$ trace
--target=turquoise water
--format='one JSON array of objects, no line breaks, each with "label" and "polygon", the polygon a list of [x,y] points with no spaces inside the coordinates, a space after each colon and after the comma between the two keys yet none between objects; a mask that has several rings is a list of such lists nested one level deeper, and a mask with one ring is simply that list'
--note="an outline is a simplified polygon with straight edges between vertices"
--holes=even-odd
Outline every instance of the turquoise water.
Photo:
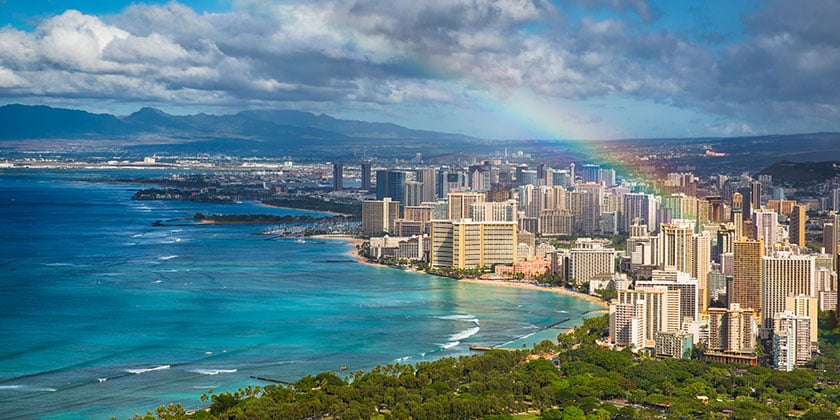
[{"label": "turquoise water", "polygon": [[125,418],[169,402],[178,402],[189,408],[201,407],[199,396],[210,388],[218,391],[261,382],[249,378],[254,375],[292,381],[312,372],[339,371],[344,364],[352,371],[392,362],[409,363],[469,353],[469,344],[519,346],[553,336],[561,330],[541,331],[543,327],[568,318],[560,327],[578,324],[582,313],[597,308],[585,301],[552,293],[460,283],[453,280],[350,262],[329,263],[324,260],[346,260],[351,247],[346,242],[309,240],[302,245],[291,239],[271,241],[253,233],[266,227],[197,225],[152,227],[155,220],[191,217],[195,212],[235,214],[248,213],[301,214],[305,212],[246,204],[233,205],[129,200],[138,185],[75,181],[110,176],[114,173],[93,172],[0,172],[0,216],[4,225],[0,259],[0,418],[56,417],[61,418]]}]

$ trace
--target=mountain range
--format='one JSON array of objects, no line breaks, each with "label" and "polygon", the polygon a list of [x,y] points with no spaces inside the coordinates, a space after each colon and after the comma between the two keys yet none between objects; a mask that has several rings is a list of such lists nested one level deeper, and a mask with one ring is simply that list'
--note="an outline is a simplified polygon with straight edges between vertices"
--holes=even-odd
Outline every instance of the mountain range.
[{"label": "mountain range", "polygon": [[289,110],[249,110],[230,115],[172,115],[158,109],[147,107],[124,117],[107,114],[96,114],[80,110],[12,104],[0,107],[0,145],[5,141],[60,140],[97,140],[114,142],[127,147],[142,148],[149,145],[175,152],[208,152],[278,154],[294,151],[354,147],[375,147],[395,141],[403,145],[421,142],[468,142],[476,139],[464,135],[411,129],[396,124],[337,119],[328,115]]},{"label": "mountain range", "polygon": [[[698,174],[754,172],[767,167],[780,159],[799,162],[840,160],[840,133],[818,133],[730,137],[637,139],[602,141],[516,140],[486,140],[464,135],[411,129],[396,124],[338,119],[328,115],[292,110],[250,110],[228,115],[172,115],[158,109],[146,107],[126,116],[92,113],[81,110],[13,104],[0,107],[0,151],[62,151],[64,144],[82,143],[91,148],[119,149],[131,155],[174,154],[178,155],[215,154],[238,156],[293,156],[297,159],[328,160],[355,160],[366,157],[412,159],[419,153],[425,158],[444,162],[464,162],[476,155],[485,155],[507,149],[530,153],[550,164],[563,165],[571,161],[584,162],[594,160],[588,153],[599,150],[610,151],[613,156],[635,156],[641,151],[657,158],[646,162],[667,169],[695,167]],[[707,149],[723,153],[722,157],[698,158]]]}]

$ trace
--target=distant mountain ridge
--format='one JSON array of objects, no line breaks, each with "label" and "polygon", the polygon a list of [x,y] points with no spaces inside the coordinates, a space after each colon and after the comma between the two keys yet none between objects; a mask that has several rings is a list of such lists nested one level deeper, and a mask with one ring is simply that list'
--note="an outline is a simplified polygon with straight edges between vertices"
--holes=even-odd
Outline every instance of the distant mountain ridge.
[{"label": "distant mountain ridge", "polygon": [[411,129],[394,124],[369,122],[338,119],[325,114],[316,115],[308,112],[285,110],[251,110],[229,115],[215,115],[199,114],[182,116],[172,115],[158,109],[145,107],[130,115],[122,117],[109,114],[95,114],[80,110],[13,104],[0,107],[0,140],[83,139],[135,140],[139,138],[206,139],[224,138],[259,141],[282,144],[291,141],[313,141],[321,143],[340,144],[350,139],[469,140],[473,138],[463,135]]}]

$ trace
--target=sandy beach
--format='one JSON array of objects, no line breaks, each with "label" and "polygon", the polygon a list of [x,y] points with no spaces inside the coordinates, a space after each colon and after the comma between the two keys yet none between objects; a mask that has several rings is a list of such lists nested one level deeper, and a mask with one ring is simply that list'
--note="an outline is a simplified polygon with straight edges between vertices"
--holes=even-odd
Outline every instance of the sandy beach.
[{"label": "sandy beach", "polygon": [[[608,308],[608,303],[595,296],[576,292],[560,287],[544,287],[528,282],[518,282],[503,280],[489,280],[473,278],[456,279],[462,282],[495,286],[517,288],[546,292],[565,295],[585,300],[605,308]],[[338,240],[342,240],[347,242],[353,246],[347,253],[348,256],[352,257],[362,264],[378,267],[390,267],[385,265],[373,263],[369,261],[358,253],[357,247],[364,243],[364,240],[348,235],[314,235],[312,238]],[[411,269],[416,272],[423,273],[418,271]]]},{"label": "sandy beach", "polygon": [[490,280],[471,278],[467,278],[457,280],[463,282],[496,286],[516,288],[547,292],[571,296],[582,299],[606,308],[608,307],[608,303],[595,296],[576,292],[560,287],[543,287],[532,283],[524,282],[518,282],[503,280]]},{"label": "sandy beach", "polygon": [[359,254],[358,247],[363,244],[365,240],[349,235],[339,234],[325,234],[321,235],[312,235],[311,238],[345,241],[353,247],[345,254],[362,264],[375,267],[388,267],[388,266],[371,262]]}]

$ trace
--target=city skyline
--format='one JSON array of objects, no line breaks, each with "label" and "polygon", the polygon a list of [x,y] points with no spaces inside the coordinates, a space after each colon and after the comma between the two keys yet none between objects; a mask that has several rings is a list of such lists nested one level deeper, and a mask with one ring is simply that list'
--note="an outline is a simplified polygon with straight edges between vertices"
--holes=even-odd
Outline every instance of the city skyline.
[{"label": "city skyline", "polygon": [[0,89],[5,102],[64,106],[125,115],[143,106],[156,106],[173,113],[230,113],[246,109],[298,109],[349,118],[400,123],[412,128],[462,133],[487,138],[604,139],[612,138],[717,136],[838,130],[838,41],[832,28],[840,7],[831,1],[797,5],[776,1],[714,2],[693,6],[657,1],[459,2],[384,5],[371,2],[278,3],[263,1],[218,1],[77,3],[5,1],[0,14]]}]

